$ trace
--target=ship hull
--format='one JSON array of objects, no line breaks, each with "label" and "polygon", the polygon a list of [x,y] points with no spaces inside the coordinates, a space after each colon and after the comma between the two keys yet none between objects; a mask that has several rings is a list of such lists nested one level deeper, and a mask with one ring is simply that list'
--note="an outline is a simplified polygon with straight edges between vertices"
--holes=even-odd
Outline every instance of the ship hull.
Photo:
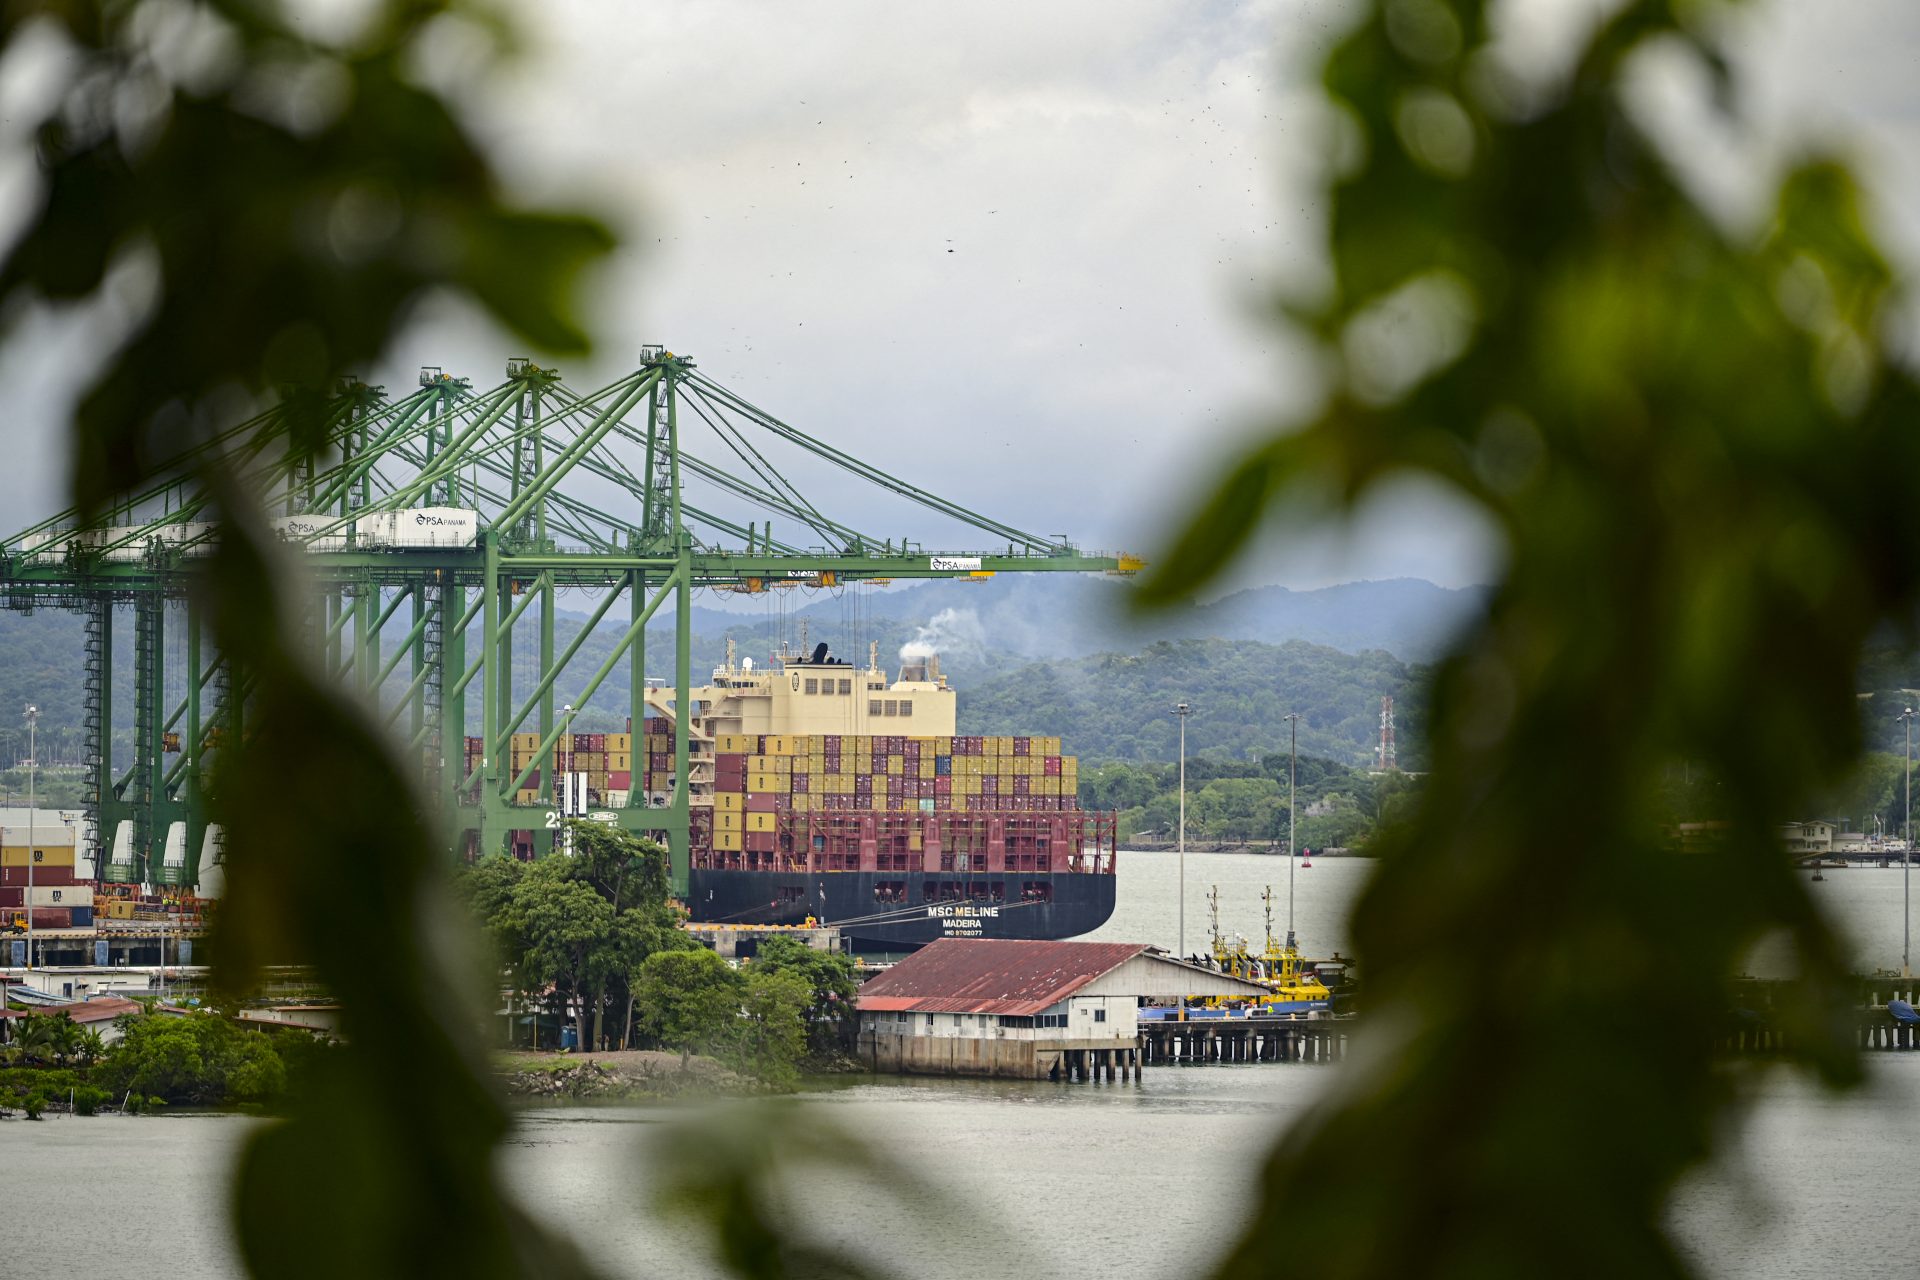
[{"label": "ship hull", "polygon": [[[863,952],[896,952],[914,949],[944,937],[1052,940],[1080,936],[1104,925],[1114,909],[1116,876],[1109,873],[1012,873],[972,877],[959,898],[927,898],[928,881],[951,886],[954,874],[834,871],[816,873],[694,869],[690,873],[688,906],[695,923],[799,925],[811,917],[822,925],[838,927],[852,949]],[[1047,896],[1023,896],[1023,890],[1042,889]]]}]

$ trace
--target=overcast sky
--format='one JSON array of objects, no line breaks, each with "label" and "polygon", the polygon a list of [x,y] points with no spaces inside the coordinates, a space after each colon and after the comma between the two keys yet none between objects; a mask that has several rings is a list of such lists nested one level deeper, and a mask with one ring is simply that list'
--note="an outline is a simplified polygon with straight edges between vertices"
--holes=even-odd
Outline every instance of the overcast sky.
[{"label": "overcast sky", "polygon": [[[631,367],[640,344],[661,341],[758,405],[904,477],[1027,529],[1148,553],[1236,440],[1310,402],[1312,385],[1295,352],[1261,313],[1274,280],[1314,270],[1320,211],[1312,194],[1315,100],[1306,72],[1337,32],[1339,7],[1324,0],[1157,4],[630,4],[553,1],[524,6],[531,48],[511,74],[474,82],[462,99],[528,200],[587,199],[618,225],[628,244],[590,291],[596,357],[561,364],[572,385],[597,386]],[[1889,212],[1884,229],[1910,262],[1920,253],[1920,6],[1904,0],[1759,4],[1735,44],[1755,94],[1756,145],[1776,152],[1794,138],[1842,139],[1868,160]],[[1358,577],[1419,576],[1450,585],[1485,579],[1498,551],[1439,496],[1411,491],[1374,505],[1354,536],[1263,549],[1237,580],[1311,586]],[[64,505],[59,419],[89,345],[73,325],[38,319],[0,360],[9,466],[0,471],[8,530]],[[420,364],[437,364],[491,386],[518,347],[463,312],[432,305],[375,380],[404,393]],[[1584,0],[1528,0],[1513,36],[1528,57],[1548,61]],[[883,533],[924,533],[912,517],[825,481],[808,489],[822,507]],[[1698,140],[1703,177],[1735,204],[1744,192],[1719,180],[1744,141]],[[0,235],[27,184],[18,154],[0,163]],[[1655,79],[1650,101],[1685,104],[1683,84]]]}]

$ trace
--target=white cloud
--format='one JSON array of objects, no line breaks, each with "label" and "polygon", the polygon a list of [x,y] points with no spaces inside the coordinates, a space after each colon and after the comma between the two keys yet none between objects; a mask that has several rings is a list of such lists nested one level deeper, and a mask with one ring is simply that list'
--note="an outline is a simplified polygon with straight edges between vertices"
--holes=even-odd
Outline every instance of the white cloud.
[{"label": "white cloud", "polygon": [[[1303,71],[1340,31],[1337,0],[1268,0],[1242,5],[1068,3],[967,5],[691,3],[635,6],[564,0],[524,8],[531,48],[519,67],[467,85],[462,102],[504,158],[519,199],[591,198],[619,221],[631,244],[593,283],[598,356],[563,366],[578,388],[617,377],[643,342],[663,341],[751,400],[879,465],[1018,526],[1143,551],[1252,423],[1311,399],[1312,372],[1261,313],[1276,278],[1311,279],[1321,230],[1309,180],[1320,160],[1319,106]],[[1916,243],[1914,10],[1902,0],[1834,6],[1804,1],[1760,8],[1739,34],[1767,138],[1781,140],[1805,120],[1827,123],[1868,148],[1904,241]],[[1476,577],[1490,561],[1485,537],[1436,505],[1396,503],[1352,537],[1296,548],[1271,571],[1310,579],[1420,573],[1450,582]],[[493,383],[513,345],[461,310],[433,304],[375,379],[402,390],[422,363]],[[956,545],[937,523],[811,467],[792,474],[821,506],[883,534]],[[29,459],[0,480],[9,510],[33,508],[59,481]],[[59,395],[47,390],[8,433],[54,433]]]}]

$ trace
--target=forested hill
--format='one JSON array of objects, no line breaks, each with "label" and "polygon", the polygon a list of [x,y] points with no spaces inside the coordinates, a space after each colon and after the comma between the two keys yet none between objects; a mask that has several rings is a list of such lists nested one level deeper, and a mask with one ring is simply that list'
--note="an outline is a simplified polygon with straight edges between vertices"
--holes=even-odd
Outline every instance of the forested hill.
[{"label": "forested hill", "polygon": [[1354,655],[1298,640],[1279,645],[1240,640],[1181,640],[1154,643],[1135,655],[1111,654],[1021,666],[959,689],[961,732],[971,734],[1059,734],[1067,751],[1088,760],[1169,761],[1177,755],[1178,724],[1172,708],[1180,701],[1189,702],[1188,751],[1243,756],[1286,751],[1288,738],[1287,712],[1299,712],[1299,751],[1349,765],[1371,763],[1378,740],[1381,696],[1394,696],[1401,768],[1420,769],[1427,669],[1375,649]]}]

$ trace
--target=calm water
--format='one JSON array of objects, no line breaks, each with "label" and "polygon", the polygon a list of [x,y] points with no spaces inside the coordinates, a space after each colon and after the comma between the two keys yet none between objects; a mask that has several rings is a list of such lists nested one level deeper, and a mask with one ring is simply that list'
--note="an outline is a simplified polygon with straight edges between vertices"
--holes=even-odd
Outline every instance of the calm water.
[{"label": "calm water", "polygon": [[[1021,1271],[1040,1276],[1103,1274],[1197,1275],[1244,1223],[1259,1158],[1272,1138],[1337,1077],[1338,1067],[1275,1065],[1150,1070],[1144,1084],[1080,1085],[892,1081],[835,1088],[809,1095],[806,1115],[882,1152],[899,1167],[867,1180],[835,1167],[798,1169],[783,1193],[793,1219],[818,1237],[866,1250],[904,1276],[966,1279],[1003,1272],[1012,1241],[1032,1255]],[[1764,1074],[1737,1150],[1681,1187],[1673,1212],[1677,1236],[1706,1274],[1733,1277],[1873,1277],[1911,1274],[1916,1232],[1899,1188],[1920,1134],[1920,1053],[1875,1057],[1870,1089],[1834,1097],[1783,1071]],[[0,1123],[0,1198],[6,1274],[150,1278],[152,1261],[127,1240],[166,1239],[170,1275],[214,1278],[238,1273],[221,1228],[228,1168],[253,1119],[173,1116]],[[525,1111],[502,1169],[528,1203],[569,1227],[610,1274],[672,1278],[716,1275],[696,1229],[652,1215],[661,1148],[682,1123],[718,1123],[715,1114],[622,1106]],[[1206,885],[1220,884],[1224,927],[1258,937],[1262,884],[1284,891],[1286,860],[1237,855],[1188,855],[1188,948],[1204,945]],[[1833,871],[1816,889],[1859,938],[1864,967],[1899,962],[1901,885],[1898,871]],[[1116,916],[1097,936],[1175,945],[1175,856],[1131,855]],[[1328,859],[1296,873],[1296,926],[1311,954],[1350,950],[1338,922],[1370,869],[1365,861]],[[834,1150],[840,1139],[815,1138],[809,1150]],[[935,1191],[900,1193],[916,1177]],[[72,1229],[108,1219],[116,1231]]]}]

